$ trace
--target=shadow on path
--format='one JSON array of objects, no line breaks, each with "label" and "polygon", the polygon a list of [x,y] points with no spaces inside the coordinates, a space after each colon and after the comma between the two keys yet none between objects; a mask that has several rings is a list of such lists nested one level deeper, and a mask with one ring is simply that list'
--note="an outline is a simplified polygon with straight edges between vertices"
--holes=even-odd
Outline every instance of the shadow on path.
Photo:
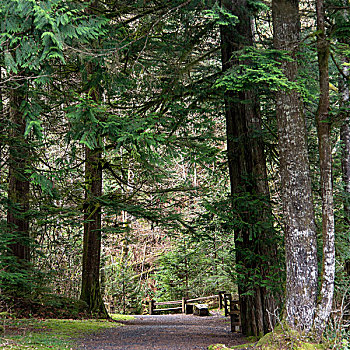
[{"label": "shadow on path", "polygon": [[111,329],[105,330],[98,334],[90,335],[83,339],[80,339],[77,343],[77,349],[92,350],[107,350],[111,349],[118,350],[182,350],[207,349],[209,345],[220,343],[229,346],[239,345],[245,342],[244,337],[240,334],[230,332],[230,328],[229,319],[221,316],[214,316],[202,317],[190,315],[169,315],[147,316],[135,316],[134,320],[123,321],[124,326],[119,326]]}]

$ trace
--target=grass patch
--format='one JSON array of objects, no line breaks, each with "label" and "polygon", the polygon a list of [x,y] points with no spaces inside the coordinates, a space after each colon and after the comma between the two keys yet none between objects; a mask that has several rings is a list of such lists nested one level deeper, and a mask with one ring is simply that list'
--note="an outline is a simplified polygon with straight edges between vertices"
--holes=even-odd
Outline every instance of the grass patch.
[{"label": "grass patch", "polygon": [[[39,320],[35,319],[25,320],[11,320],[7,319],[2,323],[3,329],[0,339],[0,349],[7,349],[20,350],[24,349],[41,350],[45,350],[74,349],[74,340],[83,337],[84,335],[93,333],[118,326],[118,323],[106,320],[70,320],[62,319]],[[125,320],[130,318],[121,315],[113,315],[113,320]]]},{"label": "grass patch", "polygon": [[133,318],[135,317],[128,315],[114,314],[110,314],[110,317],[115,321],[123,321],[135,319]]}]

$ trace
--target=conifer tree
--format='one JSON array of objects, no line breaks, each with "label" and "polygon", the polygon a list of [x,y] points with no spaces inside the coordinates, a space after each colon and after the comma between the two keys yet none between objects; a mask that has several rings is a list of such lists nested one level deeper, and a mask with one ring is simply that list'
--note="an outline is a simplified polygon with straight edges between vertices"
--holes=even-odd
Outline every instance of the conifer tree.
[{"label": "conifer tree", "polygon": [[30,190],[30,182],[35,182],[44,189],[46,185],[46,177],[37,174],[33,167],[34,161],[38,162],[31,144],[32,140],[41,139],[42,131],[40,113],[36,108],[42,99],[43,87],[50,82],[54,75],[53,70],[54,63],[65,63],[63,52],[64,46],[68,43],[83,42],[98,36],[98,30],[101,26],[101,21],[88,18],[82,15],[83,5],[77,2],[68,2],[64,0],[48,1],[39,2],[22,0],[6,0],[1,3],[0,15],[3,20],[0,33],[1,62],[5,69],[5,86],[4,90],[7,94],[7,106],[10,122],[9,152],[8,163],[9,174],[7,223],[12,237],[8,248],[23,264],[19,264],[19,272],[27,267],[30,257],[30,240],[29,225],[32,218],[28,210],[31,197]]},{"label": "conifer tree", "polygon": [[[256,93],[252,87],[251,90],[235,91],[226,91],[225,99],[228,160],[234,211],[241,217],[241,221],[235,225],[235,245],[242,326],[242,332],[247,335],[258,335],[267,333],[276,321],[275,314],[279,304],[272,293],[273,286],[267,289],[263,282],[267,280],[272,281],[275,267],[278,263],[277,258],[277,240],[270,236],[275,234],[272,225],[271,208],[269,204],[269,192],[267,182],[266,161],[264,153],[264,146],[261,134],[260,106]],[[246,1],[222,1],[224,10],[237,17],[237,22],[221,26],[222,63],[224,72],[240,63],[250,64],[247,62],[240,62],[236,52],[253,45],[252,22],[252,14]],[[253,279],[258,269],[261,280],[252,285],[249,283]],[[264,223],[261,228],[253,228],[257,222]],[[246,206],[246,215],[239,212]],[[255,204],[247,206],[247,201]],[[265,261],[260,260],[263,255]],[[256,206],[258,201],[260,209]],[[239,201],[245,201],[244,205]]]},{"label": "conifer tree", "polygon": [[[101,206],[99,199],[102,195],[102,188],[103,184],[102,177],[102,154],[101,145],[95,145],[98,147],[93,147],[86,145],[84,146],[85,160],[85,192],[84,215],[83,259],[82,262],[82,286],[80,299],[86,302],[89,308],[92,313],[101,317],[107,317],[108,315],[101,295],[100,276],[101,238]],[[88,78],[88,82],[87,86],[89,90],[88,96],[93,104],[98,104],[100,100],[99,86],[94,84],[93,78],[96,74],[96,66],[92,61],[86,64],[86,71]]]},{"label": "conifer tree", "polygon": [[26,85],[25,80],[20,80],[19,86],[12,86],[9,101],[10,107],[9,111],[12,131],[9,147],[9,180],[8,197],[9,201],[7,215],[7,224],[13,238],[13,242],[9,247],[11,252],[18,260],[20,270],[28,268],[28,264],[30,260],[30,246],[29,223],[28,213],[29,207],[29,192],[28,163],[30,158],[29,145],[25,138],[26,121],[22,110],[26,97]]}]

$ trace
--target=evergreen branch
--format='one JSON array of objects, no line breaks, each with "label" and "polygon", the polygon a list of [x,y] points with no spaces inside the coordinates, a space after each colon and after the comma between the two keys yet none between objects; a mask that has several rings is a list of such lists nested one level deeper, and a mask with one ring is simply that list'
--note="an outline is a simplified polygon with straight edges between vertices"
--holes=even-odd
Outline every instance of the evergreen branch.
[{"label": "evergreen branch", "polygon": [[344,73],[344,72],[342,68],[341,68],[336,60],[332,51],[330,51],[330,55],[332,59],[333,63],[334,63],[338,71],[342,76],[345,81],[346,81],[350,78],[345,74]]}]

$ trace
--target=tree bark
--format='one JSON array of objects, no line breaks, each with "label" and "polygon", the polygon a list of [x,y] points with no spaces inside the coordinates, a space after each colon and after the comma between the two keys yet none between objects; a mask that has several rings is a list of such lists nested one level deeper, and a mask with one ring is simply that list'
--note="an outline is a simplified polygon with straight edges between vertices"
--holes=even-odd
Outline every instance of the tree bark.
[{"label": "tree bark", "polygon": [[[341,113],[341,118],[343,122],[340,129],[340,137],[342,145],[342,175],[344,187],[343,186],[344,192],[344,216],[346,224],[350,226],[350,119],[348,110],[349,102],[349,86],[347,81],[345,77],[349,78],[349,70],[348,66],[344,65],[343,68],[343,73],[344,77],[340,77],[340,90],[339,88],[340,96],[340,107],[344,109]],[[344,62],[349,63],[344,60]]]},{"label": "tree bark", "polygon": [[[343,191],[343,199],[344,221],[344,232],[348,232],[350,225],[350,118],[348,110],[349,102],[349,85],[347,81],[349,76],[349,70],[348,66],[344,65],[342,71],[342,75],[340,75],[339,89],[340,97],[340,106],[342,109],[341,115],[341,119],[343,122],[340,128],[340,136],[342,151],[341,159],[342,169]],[[346,259],[344,268],[348,276],[350,276],[350,260]],[[349,63],[344,57],[343,62]]]},{"label": "tree bark", "polygon": [[[261,208],[254,208],[250,207],[246,213],[240,213],[244,225],[236,225],[235,232],[236,264],[242,268],[238,272],[238,286],[240,302],[242,331],[246,335],[262,335],[269,331],[276,321],[274,317],[278,304],[272,292],[257,281],[251,284],[256,274],[260,275],[262,280],[272,280],[273,265],[277,265],[277,250],[276,241],[267,239],[272,231],[271,208],[269,204],[269,192],[267,182],[266,161],[264,153],[264,146],[261,134],[260,106],[256,94],[252,91],[244,91],[236,92],[228,91],[225,95],[225,101],[228,159],[231,187],[231,193],[233,197],[233,207],[240,211],[241,203],[237,203],[234,198],[236,194],[243,193],[252,199],[261,199]],[[251,18],[247,8],[247,0],[239,0],[229,1],[225,0],[221,2],[225,8],[239,18],[239,23],[234,27],[230,25],[221,27],[222,63],[223,71],[227,71],[235,65],[239,63],[237,59],[231,59],[234,53],[248,45],[253,45],[253,38],[251,26]],[[271,223],[271,231],[255,233],[251,237],[251,229],[258,222]],[[261,260],[262,255],[266,260]]]},{"label": "tree bark", "polygon": [[334,290],[335,268],[335,240],[334,217],[332,170],[331,124],[329,120],[329,69],[328,65],[329,57],[329,43],[326,37],[325,29],[324,6],[323,0],[316,0],[317,22],[317,29],[319,33],[317,37],[317,46],[319,73],[320,97],[316,117],[320,163],[322,203],[322,225],[323,247],[322,274],[322,283],[314,320],[314,330],[318,340],[320,340],[331,312]]},{"label": "tree bark", "polygon": [[86,184],[84,218],[84,227],[82,275],[82,286],[80,299],[87,303],[90,311],[98,316],[107,317],[107,312],[102,298],[100,284],[100,266],[101,244],[101,208],[99,202],[95,199],[102,195],[102,176],[101,155],[101,151],[91,150],[85,147],[85,178]]},{"label": "tree bark", "polygon": [[[82,286],[80,299],[88,303],[89,311],[100,317],[109,317],[104,304],[101,292],[100,279],[101,234],[101,207],[98,198],[102,196],[102,152],[99,150],[92,150],[85,146],[85,187],[84,224],[83,250],[82,273]],[[99,99],[98,87],[94,87],[89,91],[93,101],[97,103]],[[89,78],[94,72],[94,66],[91,62],[86,65]]]},{"label": "tree bark", "polygon": [[[306,125],[303,114],[300,96],[295,90],[281,90],[276,95],[276,112],[278,128],[280,159],[280,167],[285,236],[286,272],[286,288],[285,319],[291,327],[300,331],[310,331],[313,325],[317,294],[317,283],[318,275],[316,230],[315,225],[307,145]],[[295,0],[273,0],[272,5],[274,36],[274,45],[276,49],[285,51],[295,58],[295,52],[298,48],[300,32],[299,7],[299,2]],[[296,61],[282,61],[282,68],[286,77],[292,82],[296,82],[298,65]]]},{"label": "tree bark", "polygon": [[[350,99],[349,86],[349,61],[348,57],[342,55],[341,60],[342,64],[341,68],[342,70],[339,74],[339,87],[340,113],[339,118],[342,122],[340,129],[341,153],[342,176],[343,184],[343,223],[342,232],[349,232],[350,226],[350,120],[349,103]],[[344,269],[349,278],[350,276],[350,259],[346,259],[344,263]],[[349,14],[349,11],[346,6],[346,1],[343,1],[344,9],[342,12],[343,20],[346,20]],[[348,39],[341,36],[340,40],[339,40],[343,47],[347,47]]]},{"label": "tree bark", "polygon": [[29,146],[24,137],[25,129],[25,120],[20,109],[22,103],[25,99],[25,91],[23,86],[10,90],[10,118],[12,126],[11,135],[11,142],[9,145],[9,178],[8,199],[9,201],[7,215],[7,223],[11,234],[14,234],[13,243],[9,247],[11,252],[17,259],[21,269],[26,267],[30,259],[30,249],[29,222],[27,212],[29,209],[29,185],[28,174],[25,172],[27,168],[29,156]]}]

